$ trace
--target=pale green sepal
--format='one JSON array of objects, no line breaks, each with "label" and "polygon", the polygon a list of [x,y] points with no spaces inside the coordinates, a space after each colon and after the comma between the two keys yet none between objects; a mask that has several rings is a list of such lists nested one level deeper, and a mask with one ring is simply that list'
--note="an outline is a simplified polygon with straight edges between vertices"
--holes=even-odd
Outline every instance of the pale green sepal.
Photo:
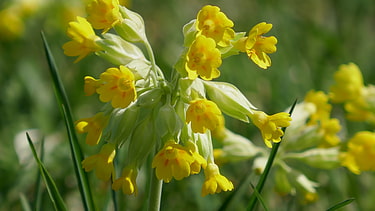
[{"label": "pale green sepal", "polygon": [[273,171],[275,171],[274,180],[275,178],[275,190],[282,196],[289,194],[295,195],[295,189],[291,184],[289,180],[287,175],[287,171],[284,170],[286,169],[281,168],[277,168]]},{"label": "pale green sepal", "polygon": [[183,122],[172,106],[168,103],[164,104],[159,110],[156,118],[155,125],[156,130],[160,136],[161,137],[163,137],[167,135],[171,136],[175,136],[181,130],[183,126]]},{"label": "pale green sepal", "polygon": [[238,32],[240,33],[236,33],[234,38],[231,40],[231,44],[230,45],[226,47],[220,48],[219,49],[221,53],[221,58],[224,59],[233,55],[238,55],[240,52],[241,51],[234,46],[234,45],[239,39],[244,37],[247,34],[244,32]]},{"label": "pale green sepal", "polygon": [[186,55],[188,51],[188,48],[184,49],[175,65],[174,66],[174,67],[179,74],[180,74],[182,78],[184,78],[188,76],[188,74],[185,68],[186,62]]},{"label": "pale green sepal", "polygon": [[252,109],[256,109],[247,99],[238,88],[231,84],[223,82],[203,81],[205,89],[206,89],[208,97],[217,104],[220,109],[225,113],[230,116],[245,122],[249,122],[248,115],[253,113]]},{"label": "pale green sepal", "polygon": [[159,103],[164,92],[161,88],[154,88],[143,93],[139,96],[136,102],[136,106],[141,107],[152,107]]},{"label": "pale green sepal", "polygon": [[128,9],[126,7],[120,6],[119,9],[123,19],[120,23],[115,25],[115,27],[114,27],[116,31],[122,38],[131,42],[146,42],[147,40],[145,32],[145,28],[143,19],[142,18],[139,14]]},{"label": "pale green sepal", "polygon": [[194,139],[199,150],[201,155],[209,162],[214,162],[213,149],[212,141],[211,136],[210,130],[208,130],[204,133],[193,133]]},{"label": "pale green sepal", "polygon": [[184,44],[185,47],[189,47],[192,43],[195,40],[197,31],[196,28],[196,19],[192,20],[188,23],[183,26]]},{"label": "pale green sepal", "polygon": [[331,169],[335,168],[340,167],[339,153],[340,153],[338,148],[315,148],[299,153],[287,153],[283,159],[296,159],[301,161],[313,167],[324,169]]},{"label": "pale green sepal", "polygon": [[192,100],[199,98],[205,98],[206,94],[205,93],[205,89],[204,85],[200,79],[191,80],[187,78],[182,78],[181,77],[179,85],[180,84],[181,91],[180,93],[183,100],[187,103],[188,103]]},{"label": "pale green sepal", "polygon": [[154,147],[156,142],[158,139],[154,126],[154,120],[152,112],[151,114],[146,116],[146,118],[142,119],[139,123],[135,128],[129,141],[128,154],[128,162],[136,164],[137,166],[142,164],[145,160]]}]

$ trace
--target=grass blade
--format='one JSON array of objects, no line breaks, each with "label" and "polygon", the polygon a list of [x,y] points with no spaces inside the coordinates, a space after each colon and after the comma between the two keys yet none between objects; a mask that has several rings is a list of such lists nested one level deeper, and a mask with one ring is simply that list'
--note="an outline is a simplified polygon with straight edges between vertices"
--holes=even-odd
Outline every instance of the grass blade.
[{"label": "grass blade", "polygon": [[262,196],[261,196],[259,192],[256,188],[251,182],[250,184],[251,186],[254,191],[253,194],[255,194],[255,195],[261,204],[264,210],[267,211],[269,210],[266,205],[264,201]]},{"label": "grass blade", "polygon": [[22,193],[20,194],[20,198],[21,206],[23,211],[32,211],[32,210],[29,203],[26,198],[24,194]]},{"label": "grass blade", "polygon": [[67,210],[64,202],[52,178],[37,155],[35,148],[30,137],[28,133],[26,133],[27,139],[31,149],[34,157],[37,163],[40,170],[41,175],[44,181],[51,200],[53,205],[54,205],[55,210],[64,211],[62,210]]},{"label": "grass blade", "polygon": [[75,171],[79,189],[81,194],[82,200],[85,210],[95,210],[95,207],[93,201],[89,184],[86,174],[81,166],[81,162],[83,159],[83,155],[81,151],[75,131],[73,118],[68,99],[66,95],[65,90],[59,76],[55,62],[51,52],[50,51],[47,41],[43,33],[41,33],[48,62],[49,68],[53,83],[56,97],[57,97],[58,104],[64,118],[67,130],[74,169]]},{"label": "grass blade", "polygon": [[[274,143],[269,157],[267,161],[267,163],[263,172],[259,179],[256,189],[260,195],[268,175],[272,166],[273,162],[275,158],[279,147],[282,141],[278,143]],[[256,194],[252,194],[249,201],[248,208],[247,210],[253,210],[256,204],[257,200]],[[289,113],[291,117],[292,114],[294,109],[296,104],[297,104],[297,100],[295,100],[295,101],[291,107]],[[283,128],[283,132],[285,132],[285,129],[287,128]]]},{"label": "grass blade", "polygon": [[331,211],[338,210],[338,209],[343,207],[349,204],[355,200],[354,198],[349,198],[351,199],[348,199],[337,204],[328,209],[327,210],[327,211]]}]

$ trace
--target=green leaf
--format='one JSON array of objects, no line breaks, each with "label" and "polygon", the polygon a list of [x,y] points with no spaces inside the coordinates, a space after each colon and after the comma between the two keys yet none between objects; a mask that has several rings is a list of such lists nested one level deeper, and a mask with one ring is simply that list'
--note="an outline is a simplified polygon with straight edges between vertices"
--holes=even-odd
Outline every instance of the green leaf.
[{"label": "green leaf", "polygon": [[354,198],[350,198],[350,199],[345,200],[335,205],[328,209],[327,210],[327,211],[331,211],[338,210],[338,209],[343,207],[349,204],[355,200]]},{"label": "green leaf", "polygon": [[42,177],[44,181],[51,200],[53,205],[54,205],[55,210],[64,211],[62,210],[67,210],[64,202],[59,192],[55,183],[47,170],[39,158],[37,154],[34,146],[30,137],[28,133],[26,133],[27,139],[31,149],[34,157],[37,162]]},{"label": "green leaf", "polygon": [[79,189],[81,194],[82,200],[85,210],[95,210],[95,209],[87,176],[83,169],[81,165],[81,161],[83,160],[83,155],[81,149],[79,145],[77,136],[75,132],[74,123],[68,99],[64,88],[58,73],[58,71],[53,57],[48,46],[47,41],[43,33],[41,33],[47,58],[48,64],[54,87],[55,92],[60,110],[64,118],[68,134],[71,153],[72,159],[77,180]]}]

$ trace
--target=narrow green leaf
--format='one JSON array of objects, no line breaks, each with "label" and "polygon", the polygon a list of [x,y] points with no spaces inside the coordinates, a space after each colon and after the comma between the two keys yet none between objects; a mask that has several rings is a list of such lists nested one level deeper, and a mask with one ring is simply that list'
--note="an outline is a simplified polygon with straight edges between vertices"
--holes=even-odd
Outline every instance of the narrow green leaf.
[{"label": "narrow green leaf", "polygon": [[28,133],[26,133],[27,139],[28,141],[34,157],[37,163],[41,173],[41,175],[44,181],[51,200],[53,205],[54,205],[55,210],[61,211],[66,210],[67,210],[64,202],[59,192],[55,183],[47,170],[39,158],[37,154],[34,146],[30,137]]},{"label": "narrow green leaf", "polygon": [[251,186],[254,191],[253,194],[255,194],[255,195],[260,202],[264,210],[267,211],[269,210],[266,205],[264,201],[262,196],[261,196],[259,192],[256,188],[251,182],[250,184]]},{"label": "narrow green leaf", "polygon": [[81,194],[82,200],[85,210],[89,210],[91,211],[95,209],[87,176],[83,169],[81,165],[81,161],[83,160],[83,155],[81,149],[79,145],[77,136],[75,132],[74,123],[68,99],[63,85],[59,76],[57,68],[53,57],[48,46],[48,43],[43,33],[41,33],[47,58],[48,64],[54,87],[56,97],[57,97],[58,104],[65,121],[66,126],[68,135],[72,159],[77,180],[79,189]]},{"label": "narrow green leaf", "polygon": [[[264,170],[262,174],[259,179],[258,183],[256,187],[256,191],[257,189],[259,193],[260,194],[263,188],[268,175],[272,166],[273,162],[275,158],[279,147],[282,142],[282,141],[278,143],[274,143],[266,165]],[[253,210],[257,201],[257,199],[256,194],[252,194],[249,201],[248,208],[247,210]],[[295,101],[291,107],[289,112],[290,116],[291,116],[295,107],[297,103],[297,100],[295,100]],[[285,132],[285,129],[287,128],[282,128],[283,132]]]},{"label": "narrow green leaf", "polygon": [[327,210],[327,211],[331,211],[338,210],[338,209],[343,207],[351,203],[355,200],[355,198],[351,198],[346,200],[345,200],[335,205],[328,209]]},{"label": "narrow green leaf", "polygon": [[[42,197],[43,193],[41,184],[42,180],[41,172],[38,172],[37,178],[36,181],[36,186],[35,184],[36,190],[35,195],[36,195],[35,199],[34,210],[37,211],[41,210]],[[44,139],[45,141],[44,137],[41,142],[40,154],[40,158],[41,162],[44,162]]]},{"label": "narrow green leaf", "polygon": [[27,199],[23,193],[20,194],[20,198],[21,206],[23,211],[32,211],[32,210],[29,203]]}]

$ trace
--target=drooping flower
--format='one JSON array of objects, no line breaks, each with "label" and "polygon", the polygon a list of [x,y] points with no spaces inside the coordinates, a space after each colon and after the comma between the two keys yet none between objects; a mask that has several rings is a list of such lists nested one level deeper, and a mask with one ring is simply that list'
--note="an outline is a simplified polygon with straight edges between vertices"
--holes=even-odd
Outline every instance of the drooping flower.
[{"label": "drooping flower", "polygon": [[320,126],[319,131],[323,136],[323,142],[318,146],[323,147],[332,147],[337,145],[340,141],[340,139],[337,134],[341,129],[341,126],[339,120],[335,118],[331,118],[333,119],[326,119],[321,121],[321,125]]},{"label": "drooping flower", "polygon": [[320,120],[330,119],[330,114],[332,107],[328,102],[329,98],[324,92],[311,90],[306,95],[304,99],[305,102],[313,104],[315,109],[315,112],[311,114],[310,119],[308,124],[315,124]]},{"label": "drooping flower", "polygon": [[114,144],[110,143],[104,145],[103,146],[98,154],[90,156],[82,161],[82,165],[86,172],[88,172],[94,170],[96,175],[98,179],[105,181],[109,180],[112,174],[113,178],[114,175],[114,170],[113,161],[116,153],[115,146]]},{"label": "drooping flower", "polygon": [[340,157],[342,165],[346,167],[352,172],[359,175],[363,171],[375,171],[375,163],[371,161],[375,160],[375,133],[367,131],[362,131],[356,133],[348,142],[347,148],[347,152],[341,153]]},{"label": "drooping flower", "polygon": [[124,168],[122,172],[122,176],[114,181],[112,185],[112,189],[118,191],[116,190],[122,189],[123,193],[129,195],[133,195],[131,194],[137,195],[137,189],[136,180],[138,173],[138,171],[136,167],[130,166],[128,166]]},{"label": "drooping flower", "polygon": [[69,26],[67,30],[67,35],[73,40],[68,42],[63,45],[64,54],[68,56],[79,56],[75,61],[75,63],[79,61],[85,57],[90,53],[100,51],[101,49],[95,42],[101,39],[95,33],[90,23],[84,18],[77,16],[77,22],[73,21],[69,23]]},{"label": "drooping flower", "polygon": [[262,134],[263,139],[266,145],[270,148],[272,147],[272,143],[277,143],[281,141],[281,137],[284,134],[281,128],[284,127],[288,127],[290,124],[291,118],[289,114],[284,112],[281,112],[270,116],[265,113],[261,111],[254,111],[254,113],[249,115],[249,116],[254,124],[258,127]]},{"label": "drooping flower", "polygon": [[359,97],[354,100],[349,101],[345,103],[344,107],[346,112],[347,112],[346,117],[348,120],[353,121],[366,121],[371,123],[375,123],[375,115],[369,104],[366,100],[365,97]]},{"label": "drooping flower", "polygon": [[217,69],[222,63],[220,51],[216,47],[216,43],[212,38],[208,38],[200,34],[194,41],[190,47],[187,54],[186,59],[186,63],[185,67],[188,73],[189,79],[193,80],[199,76],[206,80],[211,80],[220,76],[220,71]]},{"label": "drooping flower", "polygon": [[222,114],[220,110],[214,102],[206,99],[198,99],[190,102],[190,104],[186,112],[186,121],[187,123],[191,122],[191,127],[194,133],[205,133],[207,129],[211,130],[212,131],[224,124],[222,123],[224,120]]},{"label": "drooping flower", "polygon": [[100,95],[99,98],[102,102],[107,102],[111,101],[112,106],[115,108],[123,108],[127,107],[130,103],[136,99],[137,95],[135,88],[134,74],[125,66],[121,66],[118,68],[108,68],[105,72],[100,75],[100,79],[96,80],[91,77],[85,77],[85,91],[87,95],[91,94],[96,87],[96,92]]},{"label": "drooping flower", "polygon": [[261,68],[266,69],[271,66],[271,59],[267,54],[275,53],[277,49],[276,47],[277,41],[276,37],[272,36],[268,37],[262,36],[271,30],[273,24],[269,24],[262,22],[253,27],[250,31],[248,37],[241,38],[236,45],[239,50],[247,53],[248,57],[256,64]]},{"label": "drooping flower", "polygon": [[198,35],[203,35],[210,38],[214,39],[217,44],[222,47],[226,47],[226,46],[230,45],[230,40],[233,39],[235,33],[233,29],[234,23],[229,19],[227,17],[223,12],[220,12],[220,8],[216,6],[206,5],[199,12],[197,16],[196,27],[198,31]]},{"label": "drooping flower", "polygon": [[340,65],[338,71],[334,75],[335,84],[330,88],[331,94],[330,96],[333,103],[340,103],[348,101],[354,100],[362,95],[362,90],[364,86],[362,74],[358,66],[353,63],[350,63],[346,65]]},{"label": "drooping flower", "polygon": [[87,20],[92,24],[93,28],[98,29],[103,29],[103,33],[107,32],[107,31],[115,25],[120,22],[121,18],[122,18],[119,9],[119,1],[117,0],[92,0],[86,5],[86,10],[88,14]]},{"label": "drooping flower", "polygon": [[217,165],[213,163],[209,163],[205,169],[204,171],[205,175],[205,179],[204,183],[202,187],[202,196],[207,196],[205,195],[219,193],[222,191],[229,191],[233,190],[234,186],[233,186],[232,182],[222,175],[220,173],[219,169]]},{"label": "drooping flower", "polygon": [[87,133],[86,140],[86,144],[90,145],[94,145],[98,144],[101,138],[103,129],[104,129],[107,124],[108,120],[108,116],[105,116],[103,112],[98,112],[95,116],[88,118],[84,118],[77,121],[76,121],[75,125],[77,132],[82,133]]},{"label": "drooping flower", "polygon": [[180,180],[192,174],[197,174],[200,172],[201,166],[206,167],[206,162],[203,157],[196,152],[194,152],[183,146],[173,141],[168,141],[164,146],[155,156],[152,163],[152,167],[156,169],[156,177],[161,180],[164,180],[164,182],[169,183],[173,177],[177,180]]}]

